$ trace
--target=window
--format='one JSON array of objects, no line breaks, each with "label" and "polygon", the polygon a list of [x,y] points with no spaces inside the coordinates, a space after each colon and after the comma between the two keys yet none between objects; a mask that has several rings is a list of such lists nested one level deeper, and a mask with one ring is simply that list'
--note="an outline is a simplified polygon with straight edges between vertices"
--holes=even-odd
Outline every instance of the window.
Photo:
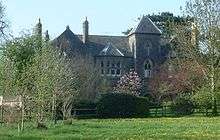
[{"label": "window", "polygon": [[104,69],[101,69],[101,76],[105,75],[104,74]]},{"label": "window", "polygon": [[111,65],[114,69],[115,65],[113,62]]},{"label": "window", "polygon": [[117,64],[117,68],[121,68],[121,63],[119,61]]},{"label": "window", "polygon": [[104,63],[105,62],[101,61],[101,67],[104,67]]},{"label": "window", "polygon": [[110,61],[107,61],[107,67],[110,67]]},{"label": "window", "polygon": [[121,75],[121,70],[119,69],[116,70],[116,75],[119,76]]},{"label": "window", "polygon": [[108,67],[106,74],[109,75],[110,75],[110,69]]},{"label": "window", "polygon": [[116,72],[116,70],[115,69],[111,69],[111,75],[114,76],[115,76]]},{"label": "window", "polygon": [[152,77],[152,62],[150,60],[146,60],[144,67],[144,72],[145,78],[149,78]]},{"label": "window", "polygon": [[107,61],[106,65],[106,69],[105,74],[108,76],[114,76],[112,77],[117,76],[121,76],[121,62],[120,61],[116,62]]}]

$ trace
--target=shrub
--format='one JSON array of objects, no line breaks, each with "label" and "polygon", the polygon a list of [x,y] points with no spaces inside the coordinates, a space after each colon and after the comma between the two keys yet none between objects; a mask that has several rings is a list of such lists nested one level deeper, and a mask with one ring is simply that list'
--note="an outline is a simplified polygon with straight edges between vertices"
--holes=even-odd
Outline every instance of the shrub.
[{"label": "shrub", "polygon": [[213,99],[212,101],[212,96],[213,96],[211,92],[207,89],[204,88],[196,92],[194,96],[192,97],[193,103],[194,101],[195,106],[201,109],[208,109],[212,107]]},{"label": "shrub", "polygon": [[[74,101],[71,114],[75,117],[73,118],[78,118],[78,119],[82,118],[80,119],[85,118],[83,119],[93,118],[97,117],[96,110],[93,109],[96,109],[96,103],[92,101],[88,100],[79,100],[75,102]],[[73,110],[75,109],[79,109],[77,111]]]},{"label": "shrub", "polygon": [[93,102],[88,100],[79,100],[73,103],[73,109],[95,109],[96,107],[96,103]]},{"label": "shrub", "polygon": [[171,105],[171,110],[175,115],[180,116],[185,115],[189,115],[193,113],[194,111],[194,107],[193,102],[189,99],[182,97],[178,97],[175,102],[174,101]]},{"label": "shrub", "polygon": [[143,97],[139,97],[129,94],[110,93],[108,93],[102,95],[98,103],[97,104],[97,112],[100,117],[106,118],[111,117],[109,118],[120,117],[140,117],[148,115],[149,113],[148,103],[149,103],[148,99]]}]

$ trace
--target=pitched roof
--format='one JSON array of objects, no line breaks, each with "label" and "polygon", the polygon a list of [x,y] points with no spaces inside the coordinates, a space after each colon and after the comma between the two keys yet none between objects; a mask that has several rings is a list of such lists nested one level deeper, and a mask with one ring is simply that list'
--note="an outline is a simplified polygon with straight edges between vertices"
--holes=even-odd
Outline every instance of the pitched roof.
[{"label": "pitched roof", "polygon": [[70,53],[75,51],[80,52],[84,51],[83,50],[83,46],[84,46],[82,41],[80,40],[78,36],[73,33],[70,29],[69,26],[67,26],[65,31],[59,36],[57,38],[53,40],[53,45],[57,47],[63,51],[67,53]]},{"label": "pitched roof", "polygon": [[113,44],[109,42],[106,46],[99,54],[99,56],[124,56],[124,54],[118,49],[112,45]]},{"label": "pitched roof", "polygon": [[[128,57],[132,56],[131,50],[130,50],[128,42],[128,38],[125,36],[114,36],[98,35],[89,35],[89,41],[86,45],[87,51],[88,51],[94,55],[99,55],[100,52],[105,48],[108,43],[110,43],[121,52],[124,56],[128,56]],[[82,35],[78,35],[81,40],[82,40]]]},{"label": "pitched roof", "polygon": [[132,29],[128,36],[134,34],[134,33],[141,34],[162,34],[162,33],[158,27],[151,21],[151,19],[146,16],[143,16],[142,18],[136,27]]}]

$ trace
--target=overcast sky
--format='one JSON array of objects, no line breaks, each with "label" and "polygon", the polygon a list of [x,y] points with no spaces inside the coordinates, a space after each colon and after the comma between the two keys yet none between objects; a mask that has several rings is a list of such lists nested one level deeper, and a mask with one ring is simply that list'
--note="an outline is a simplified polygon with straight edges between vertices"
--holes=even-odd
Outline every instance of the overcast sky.
[{"label": "overcast sky", "polygon": [[48,30],[51,37],[53,38],[57,36],[62,33],[65,29],[68,24],[72,31],[77,34],[82,34],[82,23],[87,15],[90,25],[90,34],[120,35],[121,35],[121,32],[135,25],[136,18],[144,14],[149,14],[169,11],[177,15],[181,14],[180,8],[185,6],[185,0],[3,0],[3,3],[6,7],[6,12],[9,22],[10,20],[11,29],[14,35],[18,36],[21,31],[33,28],[33,27],[37,22],[40,17],[43,25],[43,31]]}]

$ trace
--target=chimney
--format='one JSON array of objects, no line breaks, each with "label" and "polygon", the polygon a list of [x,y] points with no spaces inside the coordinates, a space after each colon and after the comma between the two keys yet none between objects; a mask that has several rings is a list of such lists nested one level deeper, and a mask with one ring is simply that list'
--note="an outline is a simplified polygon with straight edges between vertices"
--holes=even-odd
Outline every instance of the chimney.
[{"label": "chimney", "polygon": [[45,35],[45,41],[47,41],[47,43],[50,39],[49,35],[48,30],[46,30]]},{"label": "chimney", "polygon": [[89,40],[89,22],[87,20],[87,16],[86,19],[83,23],[83,43],[87,43]]},{"label": "chimney", "polygon": [[39,19],[39,20],[35,28],[35,34],[40,37],[42,37],[42,26],[40,18]]}]

